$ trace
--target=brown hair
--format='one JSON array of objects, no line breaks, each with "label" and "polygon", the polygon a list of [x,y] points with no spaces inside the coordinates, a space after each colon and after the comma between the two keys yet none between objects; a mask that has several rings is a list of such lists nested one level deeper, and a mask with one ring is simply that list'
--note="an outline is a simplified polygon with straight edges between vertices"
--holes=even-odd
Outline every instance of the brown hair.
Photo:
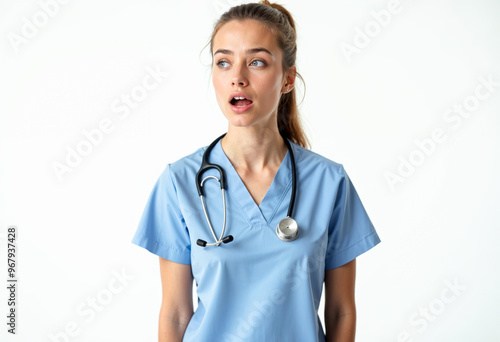
[{"label": "brown hair", "polygon": [[[290,13],[282,6],[278,4],[272,4],[265,0],[258,3],[252,3],[240,5],[231,8],[220,17],[214,27],[210,41],[210,50],[213,55],[212,47],[214,38],[220,28],[225,24],[231,21],[256,20],[268,27],[277,37],[278,44],[283,53],[283,58],[282,65],[284,74],[291,67],[295,65],[297,48],[296,39],[295,23]],[[300,123],[298,106],[296,102],[295,87],[291,91],[282,95],[279,102],[277,118],[279,131],[282,136],[301,146],[306,148],[309,146],[309,142]],[[300,74],[296,71],[296,75],[301,79],[305,86],[304,80]]]}]

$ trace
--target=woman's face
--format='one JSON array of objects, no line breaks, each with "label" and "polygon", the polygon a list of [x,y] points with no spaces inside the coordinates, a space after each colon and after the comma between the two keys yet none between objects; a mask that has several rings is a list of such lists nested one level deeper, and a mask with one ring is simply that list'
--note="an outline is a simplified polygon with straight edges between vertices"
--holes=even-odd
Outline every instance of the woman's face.
[{"label": "woman's face", "polygon": [[[232,21],[225,24],[220,28],[213,40],[213,70],[212,79],[218,103],[222,111],[228,120],[230,125],[241,127],[246,127],[258,125],[264,128],[277,127],[276,118],[279,100],[286,80],[282,70],[282,52],[277,43],[276,37],[262,24],[255,20],[246,20],[244,21]],[[235,96],[247,98],[244,100],[234,100]]]}]

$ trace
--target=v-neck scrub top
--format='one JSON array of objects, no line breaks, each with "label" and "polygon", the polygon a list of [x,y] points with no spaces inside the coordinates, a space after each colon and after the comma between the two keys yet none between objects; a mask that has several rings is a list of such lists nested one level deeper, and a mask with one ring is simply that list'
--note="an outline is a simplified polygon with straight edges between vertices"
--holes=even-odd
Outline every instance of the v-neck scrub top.
[{"label": "v-neck scrub top", "polygon": [[[270,341],[305,342],[326,341],[318,313],[325,271],[344,265],[380,242],[379,238],[352,183],[342,165],[291,142],[295,155],[297,183],[296,198],[292,216],[298,224],[299,232],[297,239],[290,242],[281,241],[274,232],[280,220],[286,217],[291,196],[292,182],[291,164],[289,152],[285,156],[266,195],[258,207],[224,152],[219,141],[209,155],[208,161],[219,165],[224,169],[226,180],[226,235],[233,235],[235,241],[217,246],[201,247],[195,244],[197,239],[214,242],[197,192],[195,175],[200,167],[205,148],[201,148],[194,153],[168,165],[155,184],[132,242],[163,258],[182,264],[190,264],[197,288],[198,306],[187,327],[183,340],[188,342],[239,341],[265,342]],[[208,178],[203,188],[207,211],[217,236],[221,233],[223,222],[223,203],[219,182]],[[209,175],[219,176],[215,170],[205,171],[203,178]]]}]

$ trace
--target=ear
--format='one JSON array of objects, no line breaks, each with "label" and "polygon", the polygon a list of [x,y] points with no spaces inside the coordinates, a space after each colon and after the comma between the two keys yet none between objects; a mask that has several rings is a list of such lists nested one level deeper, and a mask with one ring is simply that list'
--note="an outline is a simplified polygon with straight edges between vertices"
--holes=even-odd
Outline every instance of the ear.
[{"label": "ear", "polygon": [[282,88],[281,91],[284,95],[285,94],[291,91],[294,87],[296,76],[296,68],[297,67],[293,66],[288,69],[288,70],[285,75]]}]

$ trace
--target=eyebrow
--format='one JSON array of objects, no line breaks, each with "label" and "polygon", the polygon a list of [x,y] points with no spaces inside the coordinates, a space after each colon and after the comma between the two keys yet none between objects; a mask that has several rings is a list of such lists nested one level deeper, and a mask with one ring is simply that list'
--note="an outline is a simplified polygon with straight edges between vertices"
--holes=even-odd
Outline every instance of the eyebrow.
[{"label": "eyebrow", "polygon": [[[267,53],[272,56],[274,55],[267,49],[262,47],[257,47],[259,48],[254,48],[245,50],[245,54],[254,54],[259,52],[263,52]],[[214,54],[214,56],[219,53],[224,54],[230,55],[234,55],[234,52],[228,49],[218,49]]]}]

